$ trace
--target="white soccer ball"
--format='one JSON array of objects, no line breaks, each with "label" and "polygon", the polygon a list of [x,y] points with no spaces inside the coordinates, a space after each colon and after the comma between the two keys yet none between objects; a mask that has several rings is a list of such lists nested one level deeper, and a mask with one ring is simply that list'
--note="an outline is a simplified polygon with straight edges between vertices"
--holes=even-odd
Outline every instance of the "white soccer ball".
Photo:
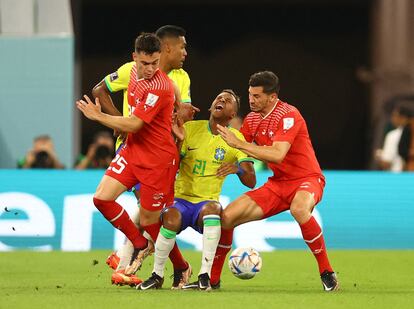
[{"label": "white soccer ball", "polygon": [[228,261],[230,270],[237,278],[244,279],[250,279],[254,277],[260,270],[262,266],[262,260],[258,252],[254,249],[250,247],[248,248],[238,248],[233,251],[230,256]]}]

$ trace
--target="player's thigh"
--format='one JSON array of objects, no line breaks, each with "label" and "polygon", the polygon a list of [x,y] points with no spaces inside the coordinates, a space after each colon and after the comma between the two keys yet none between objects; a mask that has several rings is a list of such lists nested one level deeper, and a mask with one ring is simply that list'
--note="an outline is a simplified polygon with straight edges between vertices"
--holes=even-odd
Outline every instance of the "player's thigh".
[{"label": "player's thigh", "polygon": [[121,194],[127,190],[127,187],[121,183],[121,182],[116,179],[106,175],[104,175],[99,184],[97,188],[96,192],[94,196],[95,197],[102,200],[116,200],[120,194]]},{"label": "player's thigh", "polygon": [[244,223],[248,222],[262,219],[264,215],[262,208],[248,195],[243,195],[239,197],[225,208],[222,213],[222,228],[227,229],[233,228]]}]

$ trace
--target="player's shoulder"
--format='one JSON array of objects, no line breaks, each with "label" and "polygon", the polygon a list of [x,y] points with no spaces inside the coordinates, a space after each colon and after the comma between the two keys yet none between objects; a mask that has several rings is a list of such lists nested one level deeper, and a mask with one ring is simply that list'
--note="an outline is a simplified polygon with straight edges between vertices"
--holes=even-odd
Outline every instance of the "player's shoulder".
[{"label": "player's shoulder", "polygon": [[278,105],[276,108],[277,112],[279,112],[283,114],[293,113],[297,113],[300,114],[298,109],[294,106],[286,102],[279,100]]},{"label": "player's shoulder", "polygon": [[169,72],[168,76],[178,76],[184,78],[189,78],[189,77],[188,73],[183,69],[182,68],[178,69],[174,69]]},{"label": "player's shoulder", "polygon": [[135,68],[135,64],[136,65],[134,61],[129,62],[125,63],[119,67],[117,71],[122,71],[127,73],[131,72],[132,69]]},{"label": "player's shoulder", "polygon": [[184,124],[184,128],[188,131],[194,132],[198,131],[207,130],[208,128],[208,120],[191,120],[193,121],[188,121]]}]

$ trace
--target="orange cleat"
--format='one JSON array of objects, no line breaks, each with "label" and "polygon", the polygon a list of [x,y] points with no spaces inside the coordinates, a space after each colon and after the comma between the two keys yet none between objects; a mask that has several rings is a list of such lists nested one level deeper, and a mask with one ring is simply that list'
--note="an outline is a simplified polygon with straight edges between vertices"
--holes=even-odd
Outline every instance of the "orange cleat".
[{"label": "orange cleat", "polygon": [[123,286],[124,285],[128,285],[132,287],[134,287],[138,285],[143,282],[143,281],[136,276],[134,275],[126,275],[124,272],[124,270],[121,270],[113,273],[111,279],[112,284],[117,285]]},{"label": "orange cleat", "polygon": [[111,268],[115,270],[117,269],[120,259],[116,252],[112,252],[108,257],[106,260],[106,264]]}]

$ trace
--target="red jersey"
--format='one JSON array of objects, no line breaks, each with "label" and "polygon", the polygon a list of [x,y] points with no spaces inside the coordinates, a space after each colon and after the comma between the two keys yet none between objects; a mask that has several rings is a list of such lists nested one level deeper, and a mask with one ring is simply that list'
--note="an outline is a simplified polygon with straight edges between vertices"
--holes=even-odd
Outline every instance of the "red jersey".
[{"label": "red jersey", "polygon": [[172,116],[175,99],[174,88],[173,83],[165,73],[158,69],[151,79],[137,79],[136,74],[136,66],[131,69],[135,72],[128,85],[128,102],[130,115],[135,115],[145,122],[143,128],[136,133],[129,133],[125,147],[127,151],[128,162],[144,168],[154,168],[165,167],[172,163],[178,156],[178,152],[171,133],[172,121]]},{"label": "red jersey", "polygon": [[280,164],[268,163],[269,168],[274,172],[272,178],[278,180],[292,180],[312,176],[323,176],[310,140],[306,123],[299,111],[293,106],[279,100],[277,104],[269,114],[262,118],[261,113],[252,112],[247,115],[240,130],[248,142],[254,142],[260,146],[270,146],[276,141],[284,142],[289,142],[291,146],[284,159]]}]

